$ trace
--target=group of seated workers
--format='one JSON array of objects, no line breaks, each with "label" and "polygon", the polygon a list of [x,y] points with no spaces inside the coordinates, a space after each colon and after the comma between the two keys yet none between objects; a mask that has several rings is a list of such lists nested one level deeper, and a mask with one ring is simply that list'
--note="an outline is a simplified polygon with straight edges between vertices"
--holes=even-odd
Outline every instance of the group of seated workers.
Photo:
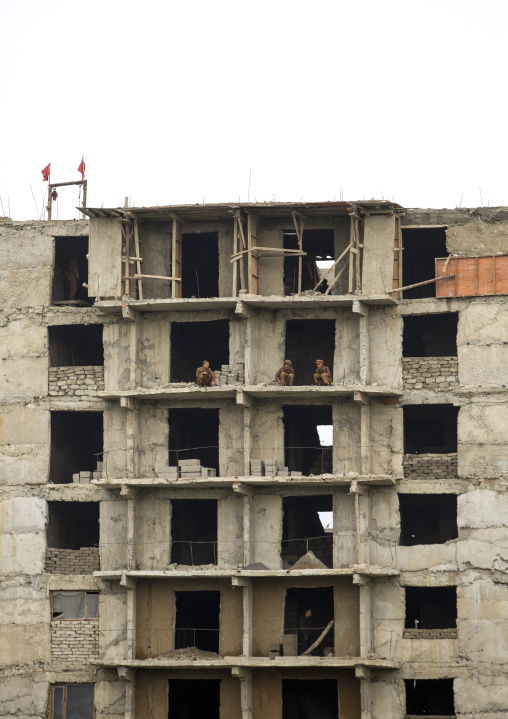
[{"label": "group of seated workers", "polygon": [[[208,360],[203,360],[202,366],[197,368],[196,373],[196,382],[200,387],[215,386],[215,375],[211,368]],[[291,360],[286,359],[283,366],[276,373],[275,379],[278,384],[285,386],[292,386],[293,384],[295,375]],[[332,381],[330,370],[321,359],[316,359],[316,370],[314,374],[315,384],[321,386],[331,385]]]}]

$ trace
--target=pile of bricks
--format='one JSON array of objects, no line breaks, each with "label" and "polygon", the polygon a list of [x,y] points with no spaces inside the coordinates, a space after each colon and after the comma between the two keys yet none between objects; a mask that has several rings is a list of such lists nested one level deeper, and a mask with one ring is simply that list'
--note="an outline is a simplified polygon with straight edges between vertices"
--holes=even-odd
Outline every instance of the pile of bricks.
[{"label": "pile of bricks", "polygon": [[186,460],[179,460],[178,467],[165,465],[157,466],[155,467],[158,478],[175,479],[204,478],[216,477],[216,470],[213,468],[202,467],[199,459],[188,459]]},{"label": "pile of bricks", "polygon": [[99,650],[98,643],[98,620],[78,619],[80,620],[57,620],[51,622],[51,654],[53,662],[59,662],[86,663],[93,659],[98,659]]},{"label": "pile of bricks", "polygon": [[265,476],[269,477],[282,476],[301,477],[303,472],[291,471],[287,467],[278,466],[278,461],[275,459],[251,459],[250,462],[251,472],[251,476],[256,477]]},{"label": "pile of bricks", "polygon": [[457,628],[450,628],[448,629],[404,629],[403,634],[403,638],[414,639],[457,639]]},{"label": "pile of bricks", "polygon": [[410,390],[414,389],[418,390],[422,389],[436,391],[443,391],[452,389],[458,386],[458,357],[448,356],[446,357],[417,357],[403,358],[403,380],[405,389]]},{"label": "pile of bricks", "polygon": [[237,369],[235,370],[233,366],[227,365],[221,365],[221,370],[216,372],[215,373],[215,382],[216,386],[237,385],[243,385],[245,382],[244,362],[240,360],[237,363]]},{"label": "pile of bricks", "polygon": [[87,396],[94,395],[99,391],[104,390],[104,366],[69,366],[67,367],[51,367],[49,370],[49,396]]},{"label": "pile of bricks", "polygon": [[453,479],[458,476],[457,453],[440,454],[430,453],[425,454],[406,454],[403,458],[404,477],[407,479]]},{"label": "pile of bricks", "polygon": [[97,470],[92,472],[90,471],[81,471],[78,473],[73,474],[73,483],[88,484],[90,483],[91,479],[102,479],[103,473],[103,462],[97,462]]},{"label": "pile of bricks", "polygon": [[99,557],[99,547],[83,547],[78,550],[63,549],[57,548],[47,548],[45,559],[45,572],[60,574],[91,574],[95,571],[99,571],[100,566]]}]

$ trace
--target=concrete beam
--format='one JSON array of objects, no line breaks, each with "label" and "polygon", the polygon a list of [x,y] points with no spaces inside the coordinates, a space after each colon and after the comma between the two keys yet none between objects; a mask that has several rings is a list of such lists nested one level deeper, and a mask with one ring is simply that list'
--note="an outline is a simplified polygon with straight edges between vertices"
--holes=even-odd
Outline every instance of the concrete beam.
[{"label": "concrete beam", "polygon": [[232,486],[234,492],[249,497],[253,497],[255,494],[253,488],[241,482],[234,482]]},{"label": "concrete beam", "polygon": [[128,302],[122,302],[122,315],[123,319],[129,320],[135,322],[139,315],[139,313],[133,310],[127,303]]}]

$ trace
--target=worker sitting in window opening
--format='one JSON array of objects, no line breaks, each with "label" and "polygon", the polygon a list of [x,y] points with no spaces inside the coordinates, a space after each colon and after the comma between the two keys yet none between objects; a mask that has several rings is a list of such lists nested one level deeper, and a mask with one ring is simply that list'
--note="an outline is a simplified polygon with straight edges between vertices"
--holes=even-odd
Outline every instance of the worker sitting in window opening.
[{"label": "worker sitting in window opening", "polygon": [[210,366],[209,361],[203,360],[202,366],[197,368],[196,373],[196,383],[200,386],[215,386],[215,375]]},{"label": "worker sitting in window opening", "polygon": [[321,386],[330,385],[332,382],[331,374],[328,366],[324,365],[324,361],[320,359],[316,359],[316,371],[314,375],[314,379],[316,384]]},{"label": "worker sitting in window opening", "polygon": [[286,386],[292,386],[294,381],[294,370],[292,366],[292,362],[290,360],[286,359],[283,366],[277,372],[275,378],[278,384]]}]

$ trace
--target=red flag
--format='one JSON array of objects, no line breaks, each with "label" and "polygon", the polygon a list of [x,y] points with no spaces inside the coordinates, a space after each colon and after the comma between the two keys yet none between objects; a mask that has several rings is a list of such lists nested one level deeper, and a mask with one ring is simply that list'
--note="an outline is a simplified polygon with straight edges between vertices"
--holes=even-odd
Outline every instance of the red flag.
[{"label": "red flag", "polygon": [[50,163],[41,171],[43,176],[43,181],[48,181],[50,173]]},{"label": "red flag", "polygon": [[84,179],[85,169],[85,165],[84,158],[83,156],[80,165],[79,163],[78,172],[80,172],[82,175],[82,179]]}]

